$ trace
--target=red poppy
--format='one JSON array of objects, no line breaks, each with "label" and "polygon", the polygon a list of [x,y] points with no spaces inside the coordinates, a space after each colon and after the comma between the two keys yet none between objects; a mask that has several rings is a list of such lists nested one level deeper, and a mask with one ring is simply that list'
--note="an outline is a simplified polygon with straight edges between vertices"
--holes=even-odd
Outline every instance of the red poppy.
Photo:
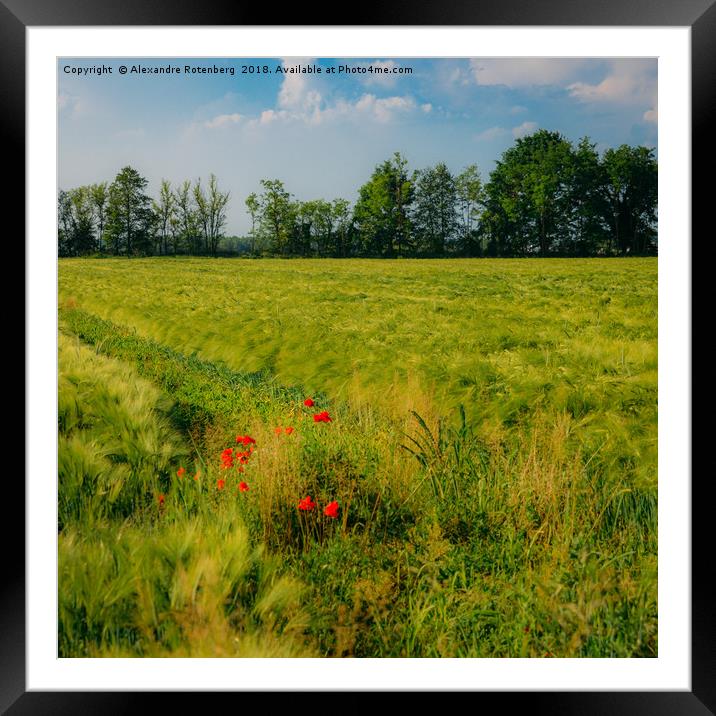
[{"label": "red poppy", "polygon": [[304,400],[304,405],[308,407],[312,407],[315,404],[311,397],[308,398]]},{"label": "red poppy", "polygon": [[298,509],[304,511],[312,511],[316,506],[315,502],[312,500],[311,496],[307,496],[298,502]]},{"label": "red poppy", "polygon": [[159,494],[157,500],[158,498],[158,503],[160,507],[163,507],[165,502],[165,495],[163,494]]},{"label": "red poppy", "polygon": [[245,445],[254,444],[256,443],[256,440],[251,437],[247,435],[245,436],[238,436],[236,437],[236,441],[237,443],[241,443]]},{"label": "red poppy", "polygon": [[324,411],[313,415],[314,422],[331,422],[331,418],[328,413],[328,411]]},{"label": "red poppy", "polygon": [[242,481],[239,485],[239,489],[241,492],[245,492],[249,491],[249,487],[246,483]]},{"label": "red poppy", "polygon": [[177,472],[177,476],[180,478],[182,478],[186,472],[185,468],[182,465]]},{"label": "red poppy", "polygon": [[279,427],[277,427],[275,428],[275,432],[278,436],[279,433],[280,435],[283,430],[283,428]]},{"label": "red poppy", "polygon": [[290,427],[286,427],[285,430],[286,434],[289,435],[294,431],[294,428],[289,426]]},{"label": "red poppy", "polygon": [[222,490],[224,488],[225,484],[225,480],[221,479],[220,479],[218,480],[217,481],[217,488],[218,490]]},{"label": "red poppy", "polygon": [[337,502],[338,501],[334,501],[328,504],[324,510],[324,514],[329,517],[334,519],[338,517],[339,506]]},{"label": "red poppy", "polygon": [[227,448],[221,453],[222,467],[225,469],[229,468],[233,466],[233,448]]}]

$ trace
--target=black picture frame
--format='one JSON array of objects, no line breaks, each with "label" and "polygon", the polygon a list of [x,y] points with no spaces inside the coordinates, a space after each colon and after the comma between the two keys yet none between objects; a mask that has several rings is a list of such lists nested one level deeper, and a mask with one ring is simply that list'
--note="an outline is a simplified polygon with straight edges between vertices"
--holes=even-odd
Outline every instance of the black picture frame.
[{"label": "black picture frame", "polygon": [[[25,173],[25,30],[27,26],[162,25],[271,25],[278,14],[282,25],[318,25],[641,26],[683,26],[692,28],[692,146],[699,150],[692,153],[692,233],[696,237],[701,226],[707,244],[706,213],[712,188],[705,171],[714,166],[714,148],[707,133],[716,123],[716,0],[591,0],[543,0],[528,2],[513,0],[470,5],[460,0],[397,2],[390,4],[350,4],[351,17],[340,16],[342,3],[331,5],[289,3],[279,11],[268,4],[216,2],[193,3],[186,0],[125,0],[121,3],[75,0],[0,0],[0,90],[3,96],[1,118],[7,176],[19,179],[9,183],[4,196],[10,206],[25,205]],[[706,511],[710,509],[708,490],[715,462],[712,457],[703,471],[692,470],[692,679],[690,692],[519,692],[474,694],[476,708],[485,708],[487,698],[499,699],[499,708],[521,708],[534,713],[567,714],[716,714],[716,626],[709,583],[711,537]],[[9,714],[124,713],[135,707],[137,700],[168,709],[167,694],[78,692],[25,692],[25,560],[18,549],[15,561],[7,560],[0,585],[0,712]],[[710,296],[706,282],[696,282],[696,271],[706,269],[702,248],[697,252],[692,241],[692,305],[695,311],[708,310]],[[713,418],[699,420],[694,400],[692,418],[692,455],[702,454],[712,440]],[[5,502],[15,514],[22,514],[18,506],[25,503],[22,481],[6,481]],[[698,351],[692,340],[692,386],[697,372],[704,377],[709,350]],[[4,520],[3,527],[7,555],[18,542],[18,521]],[[699,405],[709,405],[709,383],[699,387]],[[198,694],[179,694],[183,707],[194,707]],[[359,693],[350,703],[355,707],[364,699]],[[26,450],[30,448],[30,436],[24,432]],[[699,325],[694,315],[691,326]],[[24,264],[24,253],[17,259]]]}]

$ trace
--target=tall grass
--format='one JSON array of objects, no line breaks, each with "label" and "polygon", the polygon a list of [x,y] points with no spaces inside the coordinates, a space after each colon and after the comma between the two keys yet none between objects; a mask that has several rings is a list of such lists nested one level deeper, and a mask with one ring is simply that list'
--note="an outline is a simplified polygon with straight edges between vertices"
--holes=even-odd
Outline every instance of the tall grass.
[{"label": "tall grass", "polygon": [[[365,262],[243,262],[154,260],[145,262],[61,262],[60,413],[60,651],[63,656],[173,655],[178,656],[655,656],[657,652],[656,551],[656,361],[653,262],[503,262],[492,277],[479,262],[399,262],[375,267]],[[244,344],[256,326],[248,306],[258,294],[250,279],[261,281],[265,300],[282,306],[263,338],[279,350],[266,362]],[[388,296],[383,322],[395,322],[390,297],[416,308],[412,326],[396,323],[397,343],[360,310],[356,286],[366,295]],[[244,472],[221,468],[220,452],[246,433],[257,441]],[[366,381],[345,365],[371,360],[373,347],[391,340],[390,366]],[[466,333],[445,324],[441,336],[451,367],[422,324],[442,306]],[[220,332],[195,354],[190,347],[208,328],[189,314],[215,313]],[[235,289],[222,296],[215,286],[233,282],[241,287],[239,342],[229,327]],[[176,321],[158,321],[148,303],[150,292],[164,309],[176,299]],[[283,298],[303,282],[320,293],[332,287],[334,296],[315,302],[308,287],[290,301]],[[532,305],[515,303],[521,294],[540,304],[545,320],[535,329]],[[337,346],[354,351],[341,361],[320,363]],[[294,352],[293,380],[281,369],[283,351]],[[323,384],[314,381],[306,353],[323,366]],[[318,507],[309,513],[297,509],[298,501],[310,494]],[[121,285],[131,278],[135,286],[152,285],[131,297]],[[328,409],[333,422],[315,424],[311,415]],[[333,499],[341,506],[336,520],[322,513]],[[478,315],[469,313],[475,294],[487,301]],[[349,317],[356,330],[355,342],[347,341],[343,330]],[[405,357],[420,343],[426,352],[411,363]],[[467,299],[447,305],[438,296],[454,294]],[[121,297],[122,309],[110,310],[108,296]],[[295,322],[298,307],[307,312],[302,325]],[[302,404],[308,394],[317,401],[312,410]],[[101,307],[93,297],[102,289],[107,295]],[[310,348],[291,338],[302,331]]]}]

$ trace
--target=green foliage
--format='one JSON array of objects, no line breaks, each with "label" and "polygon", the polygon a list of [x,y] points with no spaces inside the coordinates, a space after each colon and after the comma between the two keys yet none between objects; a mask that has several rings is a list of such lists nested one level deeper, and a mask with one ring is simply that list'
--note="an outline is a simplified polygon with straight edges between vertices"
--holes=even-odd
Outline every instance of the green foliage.
[{"label": "green foliage", "polygon": [[[58,255],[63,256],[78,256],[90,254],[95,250],[96,246],[94,231],[95,219],[95,195],[92,187],[84,186],[73,189],[68,192],[60,191],[58,198]],[[104,216],[100,212],[100,219]]]},{"label": "green foliage", "polygon": [[[244,201],[252,225],[246,245],[251,256],[351,257],[542,256],[648,255],[657,253],[657,163],[651,148],[623,146],[607,150],[601,159],[587,136],[575,147],[557,132],[540,130],[520,139],[502,154],[484,187],[475,163],[454,176],[444,162],[409,173],[407,159],[398,152],[375,168],[369,180],[360,187],[354,208],[345,199],[296,201],[280,179],[261,179],[261,193],[252,192]],[[134,168],[123,168],[108,189],[105,183],[58,192],[58,251],[60,256],[83,256],[98,251],[128,256],[170,253],[199,255],[242,254],[242,245],[224,237],[229,192],[219,192],[217,177],[211,173],[206,191],[199,180],[193,185],[187,179],[173,193],[167,180],[162,180],[157,201],[144,194],[147,182]]]},{"label": "green foliage", "polygon": [[359,197],[354,210],[354,219],[360,238],[359,254],[363,255],[383,257],[390,257],[410,255],[411,235],[409,209],[413,199],[413,184],[407,174],[407,161],[397,151],[393,157],[376,167],[369,181],[360,188]]},{"label": "green foliage", "polygon": [[119,172],[109,188],[109,195],[107,225],[107,242],[115,255],[148,255],[151,251],[154,216],[151,209],[151,199],[145,192],[148,181],[130,166],[126,166]]},{"label": "green foliage", "polygon": [[415,190],[414,196],[413,227],[417,242],[417,250],[419,254],[437,257],[444,256],[452,247],[458,227],[457,198],[456,181],[444,163],[440,163],[435,166],[416,173],[414,180]]},{"label": "green foliage", "polygon": [[611,255],[615,253],[638,255],[654,253],[656,249],[657,165],[652,150],[642,147],[623,147],[607,150],[601,161],[588,137],[583,138],[576,149],[559,133],[540,130],[518,140],[498,161],[485,188],[486,197],[481,229],[488,243],[488,254],[502,256],[555,255]]},{"label": "green foliage", "polygon": [[643,147],[631,147],[623,145],[618,148],[607,150],[604,155],[604,169],[608,178],[606,189],[617,250],[623,255],[630,253],[640,255],[655,250],[658,187],[657,166],[653,151]]}]

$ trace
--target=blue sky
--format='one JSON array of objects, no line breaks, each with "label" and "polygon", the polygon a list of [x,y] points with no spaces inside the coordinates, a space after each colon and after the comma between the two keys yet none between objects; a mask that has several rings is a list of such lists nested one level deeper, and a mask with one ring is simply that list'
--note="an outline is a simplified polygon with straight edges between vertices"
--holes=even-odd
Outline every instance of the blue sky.
[{"label": "blue sky", "polygon": [[[353,201],[376,165],[400,150],[413,170],[444,161],[454,173],[475,162],[486,182],[494,163],[516,138],[541,128],[558,131],[574,142],[587,134],[600,151],[625,143],[657,147],[657,59],[420,59],[398,58],[325,59],[306,58],[244,59],[85,59],[58,59],[59,186],[64,189],[100,181],[111,181],[122,167],[130,164],[149,180],[149,191],[154,196],[163,177],[175,184],[216,174],[220,188],[231,192],[226,233],[244,234],[250,226],[243,201],[250,192],[259,191],[261,178],[281,179],[292,194],[300,200],[343,197]],[[120,66],[179,67],[179,74],[119,73]],[[234,73],[185,73],[184,67],[223,68]],[[321,73],[278,73],[277,68],[320,67]],[[243,65],[268,66],[269,73],[242,73]],[[84,72],[97,66],[111,67],[112,73],[99,74]],[[341,66],[367,70],[359,73],[338,72]],[[388,74],[367,72],[369,66],[391,70]],[[398,74],[392,69],[411,68],[413,74]]]}]

